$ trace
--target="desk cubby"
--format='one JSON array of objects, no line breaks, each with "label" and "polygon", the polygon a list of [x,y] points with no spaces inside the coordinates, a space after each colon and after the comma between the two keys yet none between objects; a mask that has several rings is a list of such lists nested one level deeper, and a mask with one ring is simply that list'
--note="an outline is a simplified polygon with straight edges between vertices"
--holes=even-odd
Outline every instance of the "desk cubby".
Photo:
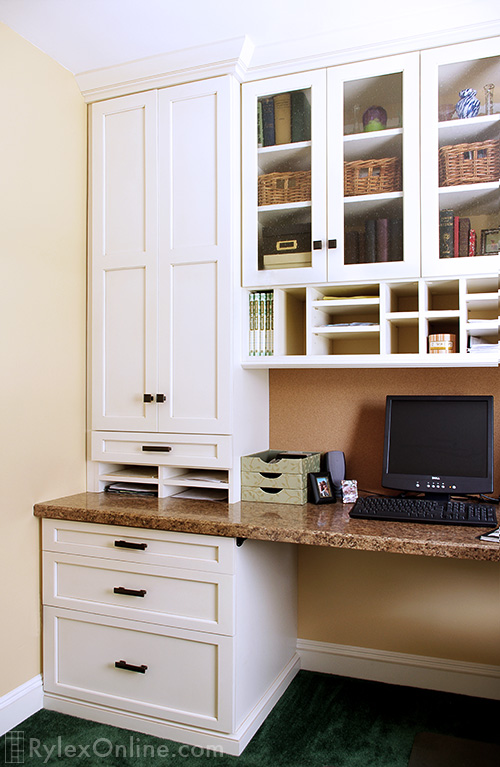
[{"label": "desk cubby", "polygon": [[196,469],[185,467],[171,467],[160,465],[134,465],[107,463],[91,463],[91,467],[95,474],[93,486],[97,487],[98,492],[105,491],[108,486],[115,483],[119,483],[123,485],[143,485],[145,490],[151,489],[157,493],[159,498],[172,496],[186,489],[200,488],[205,490],[228,491],[229,487],[229,472],[225,470],[212,470]]}]

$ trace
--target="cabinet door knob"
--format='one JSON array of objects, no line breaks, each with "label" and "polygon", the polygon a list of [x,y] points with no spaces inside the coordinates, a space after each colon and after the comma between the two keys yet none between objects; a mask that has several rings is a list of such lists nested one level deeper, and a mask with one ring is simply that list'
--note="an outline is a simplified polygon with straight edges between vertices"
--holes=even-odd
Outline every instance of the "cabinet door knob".
[{"label": "cabinet door knob", "polygon": [[131,596],[140,597],[145,597],[147,591],[144,589],[134,590],[136,589],[130,589],[123,587],[115,587],[112,591],[116,594]]},{"label": "cabinet door knob", "polygon": [[167,398],[165,394],[159,393],[157,393],[156,396],[156,402],[159,403],[163,403],[165,402]]},{"label": "cabinet door knob", "polygon": [[146,393],[143,395],[143,399],[144,403],[150,403],[154,401],[154,397],[152,394]]},{"label": "cabinet door knob", "polygon": [[314,241],[313,242],[313,249],[316,250],[321,250],[323,246],[322,240],[316,240]]},{"label": "cabinet door knob", "polygon": [[115,668],[117,668],[144,674],[148,668],[147,665],[141,664],[140,666],[129,664],[125,660],[120,660],[115,662]]},{"label": "cabinet door knob", "polygon": [[335,239],[329,239],[328,242],[328,247],[329,249],[333,249],[337,248],[337,240]]}]

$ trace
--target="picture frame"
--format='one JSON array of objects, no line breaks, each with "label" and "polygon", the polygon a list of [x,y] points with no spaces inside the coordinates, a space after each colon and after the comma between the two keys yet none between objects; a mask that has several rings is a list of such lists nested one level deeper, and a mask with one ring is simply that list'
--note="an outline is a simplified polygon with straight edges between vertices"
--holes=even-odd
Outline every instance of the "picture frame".
[{"label": "picture frame", "polygon": [[486,229],[481,231],[481,238],[480,249],[481,255],[497,254],[500,250],[500,228],[494,228],[492,229]]},{"label": "picture frame", "polygon": [[310,494],[310,502],[317,504],[333,503],[336,500],[335,493],[331,476],[329,472],[312,472],[308,474],[308,478]]}]

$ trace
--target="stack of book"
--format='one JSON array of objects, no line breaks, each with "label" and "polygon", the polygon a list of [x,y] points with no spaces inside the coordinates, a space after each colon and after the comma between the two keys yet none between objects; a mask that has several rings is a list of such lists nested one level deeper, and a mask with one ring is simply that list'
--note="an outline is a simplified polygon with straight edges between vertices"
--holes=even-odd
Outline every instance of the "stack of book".
[{"label": "stack of book", "polygon": [[467,352],[472,354],[495,353],[500,353],[500,346],[498,342],[491,342],[491,340],[477,336],[469,336]]},{"label": "stack of book", "polygon": [[249,356],[271,356],[274,352],[274,294],[272,290],[270,291],[251,291],[249,294]]},{"label": "stack of book", "polygon": [[263,97],[258,100],[258,146],[262,147],[311,140],[311,115],[310,104],[304,91],[292,91],[292,92]]},{"label": "stack of book", "polygon": [[344,264],[373,263],[378,262],[399,261],[403,260],[403,223],[401,219],[378,218],[365,220],[364,231],[345,230],[344,258]]},{"label": "stack of book", "polygon": [[440,258],[467,257],[476,256],[476,244],[477,240],[476,231],[471,228],[470,218],[457,216],[451,208],[440,211],[439,228]]}]

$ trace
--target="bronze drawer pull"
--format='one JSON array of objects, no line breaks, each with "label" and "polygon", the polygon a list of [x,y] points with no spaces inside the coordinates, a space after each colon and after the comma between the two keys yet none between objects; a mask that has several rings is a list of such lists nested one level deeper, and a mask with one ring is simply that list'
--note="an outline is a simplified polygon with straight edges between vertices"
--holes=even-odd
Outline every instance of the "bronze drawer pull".
[{"label": "bronze drawer pull", "polygon": [[138,597],[143,597],[146,595],[147,591],[143,589],[136,590],[123,587],[115,587],[112,591],[116,594],[133,596]]},{"label": "bronze drawer pull", "polygon": [[142,451],[145,452],[168,452],[172,451],[172,447],[170,446],[156,445],[143,445],[142,447]]},{"label": "bronze drawer pull", "polygon": [[147,547],[147,543],[142,542],[138,543],[121,540],[114,540],[114,546],[120,548],[124,548],[138,550],[145,550]]},{"label": "bronze drawer pull", "polygon": [[130,664],[123,660],[115,661],[115,668],[117,668],[135,672],[144,674],[148,667],[143,664],[139,666]]}]

